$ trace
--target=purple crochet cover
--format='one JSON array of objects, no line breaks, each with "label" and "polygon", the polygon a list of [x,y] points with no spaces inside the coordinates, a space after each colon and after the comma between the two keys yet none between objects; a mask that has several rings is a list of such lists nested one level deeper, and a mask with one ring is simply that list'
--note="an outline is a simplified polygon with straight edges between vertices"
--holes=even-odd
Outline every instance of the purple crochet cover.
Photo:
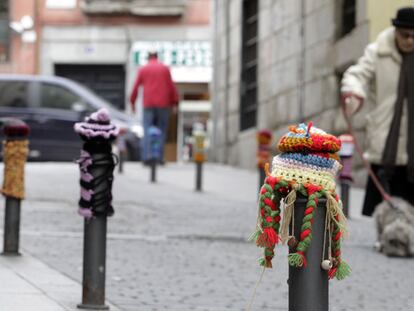
[{"label": "purple crochet cover", "polygon": [[[74,130],[86,141],[91,141],[104,139],[108,141],[108,143],[117,137],[119,131],[119,127],[111,123],[109,118],[108,109],[103,108],[85,118],[85,122],[79,122],[74,125]],[[81,202],[83,202],[78,209],[78,213],[82,216],[88,219],[94,217],[94,211],[92,205],[92,201],[95,194],[94,190],[91,188],[94,182],[94,178],[91,173],[91,168],[96,164],[92,159],[91,153],[85,150],[81,150],[80,158],[75,162],[79,164],[80,171],[81,189]]]},{"label": "purple crochet cover", "polygon": [[92,113],[89,117],[86,117],[85,122],[79,122],[74,124],[74,130],[82,136],[88,139],[98,138],[111,139],[117,137],[119,132],[119,127],[115,125],[110,123],[110,120],[108,111],[106,108],[102,108],[96,112]]}]

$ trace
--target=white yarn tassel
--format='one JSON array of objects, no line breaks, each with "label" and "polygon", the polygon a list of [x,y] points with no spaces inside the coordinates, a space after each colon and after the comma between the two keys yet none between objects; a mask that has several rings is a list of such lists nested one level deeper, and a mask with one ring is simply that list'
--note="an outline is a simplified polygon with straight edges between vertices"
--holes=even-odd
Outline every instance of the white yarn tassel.
[{"label": "white yarn tassel", "polygon": [[[347,231],[346,218],[343,212],[341,203],[335,200],[335,198],[328,192],[326,192],[327,201],[326,205],[327,211],[329,214],[331,221],[335,222],[339,227],[343,234],[346,235]],[[339,221],[335,218],[339,215]]]},{"label": "white yarn tassel", "polygon": [[292,218],[293,211],[295,200],[296,202],[296,189],[292,188],[288,195],[285,198],[283,202],[284,206],[282,223],[281,224],[280,238],[283,244],[284,243],[289,239],[289,226],[291,222]]}]

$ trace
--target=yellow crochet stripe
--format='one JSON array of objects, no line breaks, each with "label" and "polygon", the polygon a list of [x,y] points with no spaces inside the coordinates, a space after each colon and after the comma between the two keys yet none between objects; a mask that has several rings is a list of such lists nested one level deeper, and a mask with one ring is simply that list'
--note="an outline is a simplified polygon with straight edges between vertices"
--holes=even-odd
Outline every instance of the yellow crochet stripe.
[{"label": "yellow crochet stripe", "polygon": [[277,177],[281,177],[285,180],[290,181],[295,181],[298,183],[303,184],[310,183],[316,185],[322,186],[324,190],[331,191],[335,191],[336,185],[335,180],[330,173],[323,171],[318,171],[312,170],[305,168],[291,168],[287,169],[284,167],[279,167],[279,166],[272,169],[271,175]]},{"label": "yellow crochet stripe", "polygon": [[279,150],[283,152],[290,151],[294,150],[293,147],[299,144],[303,145],[309,148],[313,145],[313,142],[311,138],[288,137],[287,137],[286,137],[283,142],[284,143],[279,143],[278,148]]}]

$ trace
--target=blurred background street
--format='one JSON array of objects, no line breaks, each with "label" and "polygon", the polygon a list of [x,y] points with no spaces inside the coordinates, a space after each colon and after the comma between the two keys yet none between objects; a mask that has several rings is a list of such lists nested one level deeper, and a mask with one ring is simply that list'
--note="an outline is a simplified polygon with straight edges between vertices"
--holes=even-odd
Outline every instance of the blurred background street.
[{"label": "blurred background street", "polygon": [[[25,179],[26,194],[22,204],[20,232],[21,258],[0,256],[0,311],[73,311],[81,300],[84,219],[77,214],[80,193],[78,165],[72,161],[78,157],[83,142],[72,127],[103,107],[120,132],[112,151],[122,159],[123,173],[115,168],[113,190],[114,217],[108,218],[106,278],[106,298],[112,310],[135,311],[203,311],[246,310],[261,272],[258,261],[263,251],[247,240],[256,224],[260,158],[264,164],[277,154],[277,142],[292,124],[313,121],[313,125],[335,135],[349,134],[342,112],[340,84],[345,71],[359,60],[366,46],[388,27],[398,8],[413,5],[412,0],[72,0],[0,0],[0,122],[12,117],[22,120],[30,127],[28,160]],[[413,309],[414,260],[388,257],[373,250],[376,234],[373,218],[361,216],[367,172],[351,147],[346,160],[346,177],[351,187],[350,202],[349,236],[344,243],[343,256],[352,268],[352,276],[342,281],[330,281],[330,311],[405,311]],[[142,158],[145,104],[142,85],[132,103],[130,98],[138,72],[147,64],[149,54],[155,54],[167,66],[178,97],[178,106],[171,107],[166,134],[165,152],[158,162],[156,183],[150,183],[150,170]],[[288,279],[287,246],[277,247],[273,270],[266,271],[256,293],[251,310],[288,310]],[[362,147],[366,145],[366,114],[372,107],[367,103],[353,119],[355,137]],[[196,193],[195,172],[196,151],[203,166],[202,191]],[[5,217],[5,209],[0,208],[0,220]],[[259,141],[258,133],[264,134],[265,143]],[[407,40],[414,40],[414,35],[405,33]],[[4,234],[5,226],[0,224],[0,233]],[[7,138],[1,130],[0,140]],[[4,206],[6,201],[2,196],[0,204]]]},{"label": "blurred background street", "polygon": [[[126,163],[127,174],[116,174],[114,188],[114,217],[108,219],[107,282],[107,299],[122,310],[244,310],[250,300],[261,271],[257,262],[262,250],[246,240],[255,226],[257,208],[256,195],[258,175],[254,172],[215,164],[207,164],[205,168],[204,190],[201,194],[194,191],[194,165],[168,164],[159,171],[159,183],[149,184],[149,170],[140,164]],[[82,262],[83,219],[77,215],[77,200],[79,196],[78,171],[76,164],[43,163],[29,163],[27,167],[27,198],[22,204],[21,245],[23,256],[33,256],[72,279],[81,282]],[[363,192],[352,188],[351,203],[350,235],[345,244],[343,254],[353,269],[352,276],[340,282],[330,281],[330,310],[365,310],[409,310],[414,301],[411,284],[414,276],[414,262],[409,259],[389,258],[374,251],[375,232],[372,219],[360,216],[360,209]],[[257,291],[252,310],[287,310],[287,271],[287,247],[278,247],[273,269],[266,271]]]}]

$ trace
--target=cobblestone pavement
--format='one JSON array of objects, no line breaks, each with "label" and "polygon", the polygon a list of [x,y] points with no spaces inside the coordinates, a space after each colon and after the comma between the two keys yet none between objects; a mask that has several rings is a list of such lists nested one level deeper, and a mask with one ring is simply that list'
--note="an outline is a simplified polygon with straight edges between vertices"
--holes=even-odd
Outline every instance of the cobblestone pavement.
[{"label": "cobblestone pavement", "polygon": [[[261,271],[256,262],[262,251],[246,240],[255,225],[258,177],[256,172],[209,164],[204,167],[204,193],[194,193],[194,169],[193,165],[167,164],[158,171],[158,184],[149,184],[149,171],[138,163],[126,163],[124,174],[115,176],[114,193],[115,216],[108,220],[108,233],[106,298],[124,311],[159,310],[244,310],[250,300]],[[22,205],[21,246],[23,254],[27,252],[81,283],[83,242],[83,219],[75,213],[79,194],[77,165],[66,163],[28,163],[27,168],[27,198]],[[345,243],[343,253],[353,270],[352,276],[340,282],[334,280],[330,284],[330,311],[386,311],[411,310],[414,303],[412,291],[414,283],[414,260],[389,258],[374,252],[372,246],[375,238],[372,220],[364,217],[357,217],[362,191],[352,190],[351,211],[356,216],[349,219],[350,237]],[[279,247],[274,262],[274,269],[267,270],[259,287],[251,310],[288,310],[287,261],[287,247]]]}]

